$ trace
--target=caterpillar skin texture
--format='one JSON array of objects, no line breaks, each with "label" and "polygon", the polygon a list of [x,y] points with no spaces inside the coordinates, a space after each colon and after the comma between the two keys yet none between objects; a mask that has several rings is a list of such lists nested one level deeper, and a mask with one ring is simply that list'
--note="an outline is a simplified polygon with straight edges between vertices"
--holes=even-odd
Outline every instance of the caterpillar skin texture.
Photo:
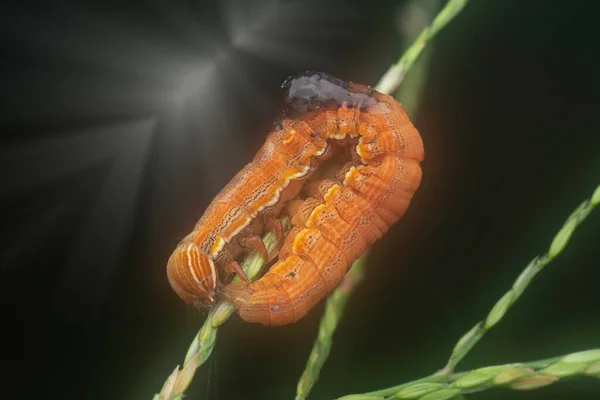
[{"label": "caterpillar skin texture", "polygon": [[[424,157],[423,143],[418,132],[399,103],[391,97],[363,85],[345,82],[322,73],[309,72],[287,80],[283,87],[287,90],[286,102],[288,109],[280,129],[272,133],[260,153],[260,159],[276,158],[278,165],[284,165],[279,153],[293,161],[281,169],[296,179],[304,177],[313,157],[338,151],[349,151],[351,160],[338,170],[335,177],[303,181],[302,198],[296,198],[300,191],[286,196],[287,202],[281,210],[289,215],[293,228],[287,235],[279,253],[278,260],[263,277],[250,284],[231,284],[223,286],[222,295],[234,304],[241,318],[246,321],[270,325],[282,325],[295,322],[304,316],[338,284],[354,261],[373,243],[378,239],[403,215],[420,183],[422,174],[420,163]],[[270,140],[275,134],[281,141]],[[297,170],[290,167],[298,164]]]},{"label": "caterpillar skin texture", "polygon": [[[305,121],[284,118],[268,136],[265,143],[257,153],[252,162],[245,166],[212,201],[192,231],[180,242],[167,263],[167,276],[171,286],[181,299],[196,306],[211,306],[215,301],[221,275],[225,272],[240,272],[239,264],[235,261],[252,248],[266,252],[259,235],[268,227],[282,232],[281,222],[276,219],[287,201],[297,196],[305,180],[319,167],[320,163],[332,156],[327,142],[316,135]],[[235,271],[225,270],[227,265],[237,267]]]},{"label": "caterpillar skin texture", "polygon": [[214,303],[220,275],[224,266],[242,255],[245,249],[244,242],[251,238],[259,238],[268,221],[279,215],[286,202],[298,195],[303,183],[328,155],[326,151],[327,146],[325,142],[311,137],[306,124],[285,120],[281,129],[272,132],[251,163],[245,166],[213,200],[190,234],[183,239],[172,254],[167,265],[167,277],[174,291],[186,302],[196,305],[210,305]]}]

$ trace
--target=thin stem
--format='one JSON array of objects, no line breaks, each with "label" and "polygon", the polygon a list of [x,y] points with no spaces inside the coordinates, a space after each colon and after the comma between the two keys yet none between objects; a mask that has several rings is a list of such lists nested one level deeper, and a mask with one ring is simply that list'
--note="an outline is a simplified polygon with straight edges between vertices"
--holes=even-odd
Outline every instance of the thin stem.
[{"label": "thin stem", "polygon": [[424,29],[414,42],[405,52],[396,64],[393,65],[383,76],[379,82],[374,88],[383,93],[393,93],[402,81],[407,72],[419,57],[429,41],[445,26],[457,16],[467,4],[468,0],[449,0],[441,11],[437,15],[429,26]]},{"label": "thin stem", "polygon": [[445,375],[437,373],[430,376],[385,389],[362,394],[347,395],[336,400],[367,400],[418,399],[447,399],[456,396],[485,390],[496,387],[505,387],[517,390],[527,390],[536,389],[555,382],[563,378],[580,375],[585,375],[600,378],[600,349],[589,350],[552,358],[523,363],[518,363],[490,366],[462,372]]},{"label": "thin stem", "polygon": [[600,378],[600,349],[593,349],[564,356],[524,363],[516,363],[503,365],[491,366],[445,376],[445,381],[427,382],[421,382],[407,386],[386,398],[387,400],[396,399],[449,399],[455,396],[482,391],[497,387],[504,387],[516,390],[529,390],[541,388],[564,378],[581,375],[585,375]]},{"label": "thin stem", "polygon": [[336,329],[348,299],[355,286],[362,280],[363,274],[363,270],[366,258],[366,252],[357,260],[338,286],[328,298],[326,303],[324,316],[321,319],[317,338],[315,342],[304,371],[297,386],[297,391],[296,400],[305,400],[319,376],[320,371],[329,354],[332,343],[332,336]]},{"label": "thin stem", "polygon": [[[227,302],[221,301],[214,307],[210,311],[203,325],[193,340],[188,350],[182,367],[177,366],[163,386],[160,393],[155,395],[153,400],[178,400],[182,398],[185,391],[189,386],[194,376],[196,369],[202,365],[210,356],[215,345],[218,328],[228,320],[235,310],[234,306]],[[243,262],[242,267],[250,280],[256,279],[266,261],[260,257],[257,252],[253,252]],[[264,243],[270,254],[276,250],[277,243],[275,234],[269,231],[263,238]],[[285,218],[282,223],[287,226],[288,222]],[[239,282],[237,277],[233,280]]]},{"label": "thin stem", "polygon": [[489,313],[486,319],[479,322],[457,342],[446,365],[439,373],[446,374],[451,373],[457,365],[481,339],[485,334],[489,330],[501,320],[509,309],[523,293],[535,276],[555,258],[562,252],[574,231],[584,220],[598,203],[598,199],[594,200],[596,193],[600,193],[600,185],[595,192],[591,199],[586,200],[568,217],[563,226],[555,236],[547,252],[541,256],[535,257],[523,271],[515,281],[511,289],[500,298]]}]

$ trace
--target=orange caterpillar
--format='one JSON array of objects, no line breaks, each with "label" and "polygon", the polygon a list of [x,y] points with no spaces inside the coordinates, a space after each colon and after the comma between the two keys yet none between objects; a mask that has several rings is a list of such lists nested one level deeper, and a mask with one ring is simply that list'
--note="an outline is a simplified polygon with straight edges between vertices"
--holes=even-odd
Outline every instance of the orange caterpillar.
[{"label": "orange caterpillar", "polygon": [[[337,285],[353,261],[371,244],[385,233],[403,214],[420,182],[421,176],[420,161],[424,158],[421,138],[402,108],[393,98],[362,85],[347,83],[322,73],[307,72],[285,82],[287,110],[253,160],[241,170],[211,203],[191,233],[181,241],[169,259],[167,273],[171,286],[184,301],[196,305],[213,305],[218,293],[233,302],[244,320],[269,325],[281,325],[297,321]],[[221,289],[222,274],[236,273],[248,282],[237,261],[250,249],[255,249],[266,259],[268,254],[259,236],[267,228],[275,230],[281,247],[278,262],[259,280],[250,284],[230,284]],[[319,168],[335,155],[345,154],[350,161],[340,168],[332,166]],[[283,211],[290,216],[293,227],[284,240],[283,228],[277,218]]]},{"label": "orange caterpillar", "polygon": [[[363,85],[344,82],[322,73],[306,73],[286,81],[288,112],[279,130],[272,133],[258,155],[275,156],[279,153],[289,155],[291,147],[304,149],[292,156],[293,162],[312,172],[317,168],[301,163],[305,156],[329,158],[339,149],[349,149],[351,160],[338,170],[333,178],[316,179],[303,184],[304,199],[294,199],[285,204],[285,212],[290,216],[293,227],[279,253],[279,259],[263,277],[252,283],[226,285],[223,289],[223,296],[235,305],[242,319],[267,325],[284,325],[299,320],[337,285],[354,261],[393,224],[403,215],[420,183],[422,174],[420,163],[424,156],[423,144],[418,132],[399,103],[392,98]],[[281,141],[272,141],[273,134],[281,137]],[[306,174],[298,182],[305,182]],[[294,198],[290,193],[285,199]]]}]

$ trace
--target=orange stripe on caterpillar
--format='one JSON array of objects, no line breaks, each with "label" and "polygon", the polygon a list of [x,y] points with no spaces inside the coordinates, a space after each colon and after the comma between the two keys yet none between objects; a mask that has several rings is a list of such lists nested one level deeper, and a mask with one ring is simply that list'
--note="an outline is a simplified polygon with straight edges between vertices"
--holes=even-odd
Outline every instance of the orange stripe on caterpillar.
[{"label": "orange stripe on caterpillar", "polygon": [[267,325],[281,325],[295,322],[306,314],[338,284],[353,262],[394,223],[404,214],[421,180],[420,162],[424,156],[422,140],[400,104],[390,97],[363,85],[348,83],[321,73],[306,73],[287,81],[284,86],[288,91],[288,116],[298,122],[305,123],[322,139],[349,147],[353,160],[344,166],[335,177],[316,180],[305,185],[306,200],[292,200],[286,208],[294,227],[287,237],[280,251],[278,261],[261,279],[249,284],[228,284],[223,289],[224,297],[234,303],[242,319]]}]

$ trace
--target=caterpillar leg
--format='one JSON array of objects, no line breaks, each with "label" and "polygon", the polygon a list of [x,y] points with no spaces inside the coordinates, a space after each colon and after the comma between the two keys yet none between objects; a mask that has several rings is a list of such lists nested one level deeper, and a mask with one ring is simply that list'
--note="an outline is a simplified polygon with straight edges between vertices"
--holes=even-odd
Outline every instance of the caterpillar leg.
[{"label": "caterpillar leg", "polygon": [[269,257],[267,250],[261,237],[255,234],[253,234],[246,237],[240,239],[240,244],[247,250],[256,250],[261,257],[266,261],[270,258]]},{"label": "caterpillar leg", "polygon": [[275,233],[277,242],[276,247],[276,251],[274,251],[271,257],[269,257],[268,261],[271,261],[272,258],[274,258],[278,251],[282,246],[285,238],[284,233],[284,228],[281,220],[273,216],[266,219],[265,225],[267,228]]},{"label": "caterpillar leg", "polygon": [[250,282],[246,274],[243,270],[238,262],[233,260],[230,260],[223,265],[223,269],[226,273],[230,274],[232,273],[237,275],[240,279],[246,283],[250,283]]}]

